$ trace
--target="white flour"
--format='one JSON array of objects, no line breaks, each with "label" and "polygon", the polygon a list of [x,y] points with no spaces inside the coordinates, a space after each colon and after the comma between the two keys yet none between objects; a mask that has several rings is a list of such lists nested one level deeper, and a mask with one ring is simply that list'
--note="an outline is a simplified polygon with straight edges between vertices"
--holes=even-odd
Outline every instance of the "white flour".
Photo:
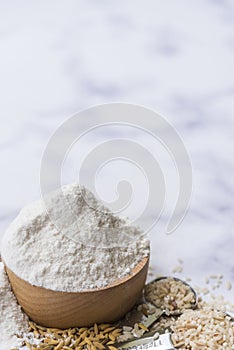
[{"label": "white flour", "polygon": [[5,272],[3,263],[0,261],[0,335],[0,350],[9,350],[13,348],[17,347],[21,345],[22,340],[18,339],[16,335],[23,335],[27,332],[28,328],[28,318],[22,311],[11,289],[9,281]]},{"label": "white flour", "polygon": [[99,202],[88,190],[81,186],[75,184],[65,186],[49,195],[46,200],[47,213],[42,199],[22,209],[18,216],[10,226],[4,236],[2,244],[2,257],[6,264],[15,274],[34,285],[60,291],[78,291],[87,290],[99,287],[103,287],[128,274],[144,256],[149,255],[149,242],[146,236],[137,228],[132,226],[125,220],[121,219],[114,215]]}]

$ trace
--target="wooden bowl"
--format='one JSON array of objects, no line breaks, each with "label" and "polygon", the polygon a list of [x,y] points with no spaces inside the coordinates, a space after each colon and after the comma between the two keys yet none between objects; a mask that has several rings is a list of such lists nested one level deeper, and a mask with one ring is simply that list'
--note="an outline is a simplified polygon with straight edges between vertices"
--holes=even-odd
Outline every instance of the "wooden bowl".
[{"label": "wooden bowl", "polygon": [[123,278],[116,281],[111,285],[104,288],[85,292],[59,292],[35,286],[34,286],[15,275],[10,269],[6,267],[6,271],[12,286],[15,295],[24,312],[34,321],[38,324],[48,327],[64,329],[72,327],[86,326],[90,326],[96,323],[107,323],[116,321],[122,317],[132,308],[140,296],[144,287],[148,269],[149,257],[146,257],[133,269],[131,274]]}]

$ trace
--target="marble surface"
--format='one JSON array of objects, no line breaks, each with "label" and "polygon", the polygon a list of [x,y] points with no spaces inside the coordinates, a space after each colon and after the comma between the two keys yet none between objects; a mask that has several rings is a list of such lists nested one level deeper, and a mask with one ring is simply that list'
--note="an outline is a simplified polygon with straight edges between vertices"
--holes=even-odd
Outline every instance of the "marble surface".
[{"label": "marble surface", "polygon": [[[191,204],[184,221],[172,235],[165,235],[162,228],[166,215],[150,233],[152,252],[151,263],[157,273],[169,274],[180,258],[184,260],[184,271],[180,277],[191,276],[194,282],[201,285],[208,274],[224,274],[224,280],[234,281],[233,249],[234,243],[233,217],[234,207],[234,163],[233,159],[234,139],[234,4],[233,0],[161,1],[122,1],[117,3],[112,1],[43,1],[33,2],[24,0],[20,2],[0,0],[0,90],[1,94],[0,105],[1,124],[0,133],[1,182],[0,219],[1,236],[21,207],[40,196],[39,172],[41,159],[48,140],[57,127],[71,115],[80,110],[98,104],[117,101],[143,105],[159,112],[173,125],[182,138],[190,155],[193,168],[193,194]],[[172,166],[167,159],[167,155],[161,154],[168,175],[169,191],[167,199],[168,209],[174,200],[173,189],[176,185]],[[77,152],[73,153],[67,165],[64,181],[75,181]],[[112,137],[111,130],[100,135],[96,135],[82,144],[82,152],[93,143]],[[111,193],[112,173],[107,171],[99,181],[100,189],[108,184]],[[139,135],[138,141],[148,143],[146,135]],[[232,291],[223,291],[234,302]],[[131,176],[131,170],[126,169],[127,174]],[[118,130],[118,136],[125,132]],[[155,150],[155,146],[148,147]]]}]

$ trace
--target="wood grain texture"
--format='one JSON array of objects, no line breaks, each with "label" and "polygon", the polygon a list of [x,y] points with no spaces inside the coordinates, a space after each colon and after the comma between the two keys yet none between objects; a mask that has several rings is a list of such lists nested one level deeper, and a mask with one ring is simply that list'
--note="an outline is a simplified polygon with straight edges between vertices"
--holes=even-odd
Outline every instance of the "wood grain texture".
[{"label": "wood grain texture", "polygon": [[71,327],[85,326],[89,326],[95,323],[102,323],[113,322],[119,319],[132,308],[141,294],[144,287],[148,269],[149,257],[146,257],[133,269],[131,275],[116,281],[111,285],[102,289],[98,289],[85,292],[59,292],[31,285],[14,274],[10,269],[6,267],[6,271],[17,299],[22,308],[29,317],[38,324],[49,327],[54,327],[63,329]]}]

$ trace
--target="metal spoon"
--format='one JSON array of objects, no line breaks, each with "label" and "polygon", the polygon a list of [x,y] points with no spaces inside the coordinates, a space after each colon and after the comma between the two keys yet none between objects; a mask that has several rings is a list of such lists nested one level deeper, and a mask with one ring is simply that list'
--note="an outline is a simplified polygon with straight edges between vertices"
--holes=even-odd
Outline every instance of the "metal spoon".
[{"label": "metal spoon", "polygon": [[170,333],[164,333],[159,335],[159,333],[155,331],[153,332],[148,333],[140,338],[132,340],[117,344],[117,348],[119,349],[123,349],[128,350],[126,349],[138,350],[146,349],[167,350],[173,350],[175,349],[172,343]]},{"label": "metal spoon", "polygon": [[[164,308],[160,308],[159,306],[154,304],[146,299],[147,303],[153,306],[156,310],[153,314],[148,316],[148,317],[143,323],[146,328],[148,328],[155,322],[163,315],[170,316],[179,316],[184,311],[180,309],[169,310]],[[190,309],[194,309],[197,305],[197,295],[194,289],[186,282],[180,279],[175,277],[170,277],[165,276],[157,278],[150,282],[150,284],[153,283],[161,281],[161,280],[172,279],[180,282],[190,289],[190,290],[194,296],[194,302],[190,303],[191,307],[188,308]]]}]

